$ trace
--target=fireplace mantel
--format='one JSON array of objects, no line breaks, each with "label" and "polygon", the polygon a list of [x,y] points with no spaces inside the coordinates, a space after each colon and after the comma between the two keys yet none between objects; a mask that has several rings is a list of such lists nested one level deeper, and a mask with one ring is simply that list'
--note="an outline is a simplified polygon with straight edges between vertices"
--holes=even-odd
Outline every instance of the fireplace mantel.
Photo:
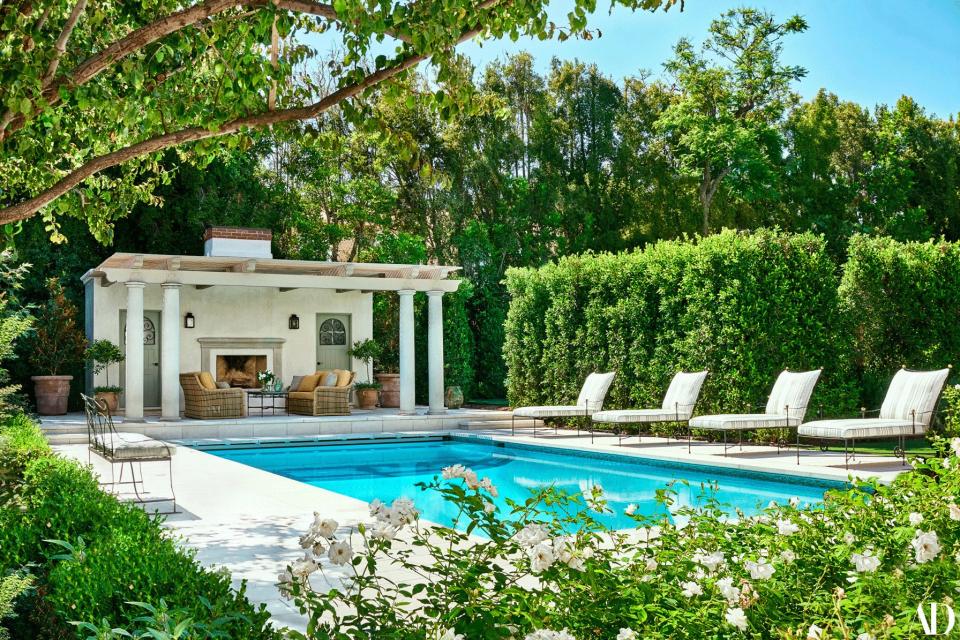
[{"label": "fireplace mantel", "polygon": [[283,345],[287,340],[283,338],[239,337],[201,337],[196,339],[201,348],[200,361],[200,369],[210,371],[212,366],[211,357],[214,351],[247,349],[254,350],[269,351],[272,355],[272,371],[278,379],[283,379],[282,365],[283,359]]}]

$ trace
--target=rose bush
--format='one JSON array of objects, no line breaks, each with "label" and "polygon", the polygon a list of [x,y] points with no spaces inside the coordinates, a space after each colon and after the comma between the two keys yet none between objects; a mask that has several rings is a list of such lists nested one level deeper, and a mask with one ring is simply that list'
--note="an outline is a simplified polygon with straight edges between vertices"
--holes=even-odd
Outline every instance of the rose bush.
[{"label": "rose bush", "polygon": [[[889,486],[870,481],[845,491],[829,491],[821,505],[772,504],[754,517],[729,518],[715,501],[707,500],[703,508],[677,508],[671,521],[635,515],[635,529],[606,531],[592,515],[607,508],[600,486],[583,495],[545,489],[501,513],[491,504],[497,487],[464,466],[449,467],[422,489],[458,506],[455,529],[421,522],[414,502],[404,499],[370,505],[371,521],[347,530],[320,514],[300,541],[306,554],[280,575],[280,588],[308,617],[307,638],[455,640],[491,639],[546,640],[707,638],[870,639],[916,638],[924,635],[916,607],[936,602],[951,606],[960,585],[960,439],[935,443],[943,457],[915,461],[915,471],[903,474]],[[674,493],[667,487],[657,499],[669,504]]]}]

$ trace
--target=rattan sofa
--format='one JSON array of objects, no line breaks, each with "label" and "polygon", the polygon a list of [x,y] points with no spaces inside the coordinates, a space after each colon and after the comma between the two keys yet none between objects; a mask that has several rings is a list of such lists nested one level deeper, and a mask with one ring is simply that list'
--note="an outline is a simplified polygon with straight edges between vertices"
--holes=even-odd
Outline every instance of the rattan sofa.
[{"label": "rattan sofa", "polygon": [[314,416],[341,415],[350,415],[350,399],[356,374],[351,371],[347,384],[340,386],[317,386],[311,391],[289,391],[287,398],[287,413]]},{"label": "rattan sofa", "polygon": [[185,401],[184,417],[199,419],[235,418],[244,416],[244,391],[238,388],[220,389],[209,389],[202,386],[199,380],[200,372],[180,373],[180,384],[183,390]]}]

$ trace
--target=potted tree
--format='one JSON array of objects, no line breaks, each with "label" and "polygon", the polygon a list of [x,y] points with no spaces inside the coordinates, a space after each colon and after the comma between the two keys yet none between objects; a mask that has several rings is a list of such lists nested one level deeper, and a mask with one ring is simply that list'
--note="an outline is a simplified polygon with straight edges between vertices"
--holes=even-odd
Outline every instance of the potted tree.
[{"label": "potted tree", "polygon": [[61,415],[66,413],[72,375],[64,375],[65,371],[83,362],[87,344],[86,338],[77,323],[77,308],[66,296],[57,278],[50,278],[47,283],[49,298],[36,318],[33,348],[29,358],[31,365],[43,374],[30,377],[34,381],[38,413],[42,415]]},{"label": "potted tree", "polygon": [[366,382],[354,384],[357,394],[357,404],[359,409],[373,409],[377,403],[380,384],[373,381],[371,374],[371,362],[380,356],[382,349],[381,345],[372,339],[365,339],[354,343],[349,353],[353,358],[363,361],[367,372]]},{"label": "potted tree", "polygon": [[123,388],[111,384],[109,380],[109,369],[110,365],[122,362],[126,357],[118,346],[109,340],[103,339],[94,341],[86,351],[86,359],[90,364],[94,375],[105,372],[106,376],[106,384],[101,386],[95,386],[93,390],[98,401],[104,402],[111,412],[117,411],[119,395]]}]

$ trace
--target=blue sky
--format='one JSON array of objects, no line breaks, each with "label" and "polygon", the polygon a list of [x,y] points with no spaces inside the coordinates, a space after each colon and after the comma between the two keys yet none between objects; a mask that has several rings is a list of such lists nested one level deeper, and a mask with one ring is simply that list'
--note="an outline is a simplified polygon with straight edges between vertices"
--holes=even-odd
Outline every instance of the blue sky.
[{"label": "blue sky", "polygon": [[[643,68],[661,74],[663,61],[670,56],[673,44],[684,35],[700,43],[711,20],[727,9],[745,5],[766,9],[783,19],[797,12],[809,22],[808,30],[785,41],[784,61],[805,67],[809,74],[798,86],[798,92],[809,98],[823,86],[843,98],[869,106],[879,103],[893,104],[903,93],[912,96],[929,111],[943,117],[960,112],[960,0],[758,0],[751,2],[731,2],[724,0],[687,0],[684,12],[635,12],[619,8],[609,13],[607,4],[601,0],[589,25],[602,31],[602,37],[592,41],[488,41],[481,46],[472,42],[461,45],[460,51],[469,55],[478,66],[510,53],[525,49],[534,55],[541,70],[545,70],[552,56],[596,63],[606,75],[618,80]],[[556,22],[563,22],[570,3],[554,0],[550,8]]]}]

